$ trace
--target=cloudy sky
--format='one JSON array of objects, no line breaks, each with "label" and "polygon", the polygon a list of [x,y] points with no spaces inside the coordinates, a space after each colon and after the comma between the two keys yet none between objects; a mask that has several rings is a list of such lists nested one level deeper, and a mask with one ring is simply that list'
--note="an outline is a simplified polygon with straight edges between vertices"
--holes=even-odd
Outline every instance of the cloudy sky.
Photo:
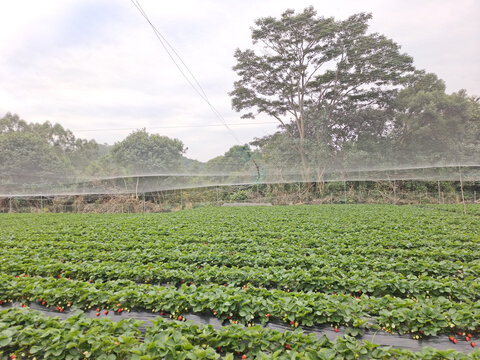
[{"label": "cloudy sky", "polygon": [[401,45],[403,51],[414,57],[415,67],[433,72],[446,81],[448,91],[453,92],[463,88],[473,95],[480,95],[480,21],[480,0],[306,0],[180,0],[174,1],[140,0],[144,10],[198,79],[212,103],[232,129],[234,137],[188,84],[172,62],[141,15],[129,0],[18,0],[0,2],[0,116],[7,112],[16,113],[29,122],[57,122],[74,131],[77,136],[111,144],[124,138],[134,129],[146,127],[148,131],[181,139],[188,148],[187,157],[205,161],[224,152],[238,141],[245,143],[274,131],[276,126],[271,119],[243,120],[232,110],[229,96],[235,76],[231,69],[234,64],[233,52],[237,48],[251,47],[250,28],[257,17],[278,16],[287,8],[300,10],[312,4],[321,16],[332,16],[342,19],[361,11],[374,13],[370,31],[385,34]]}]

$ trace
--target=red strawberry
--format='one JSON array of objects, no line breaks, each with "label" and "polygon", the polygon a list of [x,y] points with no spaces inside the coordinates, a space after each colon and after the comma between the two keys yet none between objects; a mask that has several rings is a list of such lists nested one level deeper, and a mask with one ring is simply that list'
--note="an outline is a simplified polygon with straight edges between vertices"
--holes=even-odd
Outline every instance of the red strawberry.
[{"label": "red strawberry", "polygon": [[474,347],[476,346],[475,342],[471,342],[471,346]]},{"label": "red strawberry", "polygon": [[286,344],[285,346],[287,350],[290,350],[291,348],[289,344]]},{"label": "red strawberry", "polygon": [[121,306],[120,302],[118,305],[117,303],[117,308],[120,308]]},{"label": "red strawberry", "polygon": [[164,314],[164,312],[160,312],[160,315],[163,316]]},{"label": "red strawberry", "polygon": [[100,309],[98,308],[95,310],[98,312],[100,312]]},{"label": "red strawberry", "polygon": [[460,332],[457,333],[459,334],[457,335],[462,336],[462,333]]},{"label": "red strawberry", "polygon": [[120,307],[117,311],[118,314],[119,312],[119,315],[122,311],[122,310]]},{"label": "red strawberry", "polygon": [[178,316],[178,320],[181,321],[182,320],[182,316]]},{"label": "red strawberry", "polygon": [[474,337],[470,334],[468,334],[466,335],[470,338]]},{"label": "red strawberry", "polygon": [[293,326],[294,325],[294,321],[291,321],[290,324],[291,325]]},{"label": "red strawberry", "polygon": [[467,337],[465,337],[465,339],[468,343],[470,339],[467,335]]},{"label": "red strawberry", "polygon": [[105,310],[104,313],[106,316],[108,314],[108,310]]},{"label": "red strawberry", "polygon": [[59,312],[63,312],[63,308],[60,308]]},{"label": "red strawberry", "polygon": [[245,355],[246,354],[242,355],[242,359],[244,360],[248,357]]},{"label": "red strawberry", "polygon": [[96,314],[97,317],[100,315],[98,311]]},{"label": "red strawberry", "polygon": [[422,333],[420,334],[424,335],[424,331],[423,330],[419,332]]},{"label": "red strawberry", "polygon": [[338,331],[338,328],[336,326],[334,330],[337,334]]},{"label": "red strawberry", "polygon": [[452,341],[453,341],[454,337],[453,339],[453,336],[449,336],[449,340]]},{"label": "red strawberry", "polygon": [[452,340],[454,344],[457,344],[457,339],[453,338],[455,339]]},{"label": "red strawberry", "polygon": [[267,316],[265,317],[268,317],[269,319],[270,315],[269,313],[265,315]]}]

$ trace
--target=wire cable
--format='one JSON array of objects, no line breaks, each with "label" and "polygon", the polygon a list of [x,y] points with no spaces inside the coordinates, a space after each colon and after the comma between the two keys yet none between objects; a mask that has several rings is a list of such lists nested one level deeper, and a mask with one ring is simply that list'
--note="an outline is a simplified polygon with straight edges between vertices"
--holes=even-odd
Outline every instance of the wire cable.
[{"label": "wire cable", "polygon": [[[151,27],[155,34],[157,38],[160,42],[165,51],[182,75],[199,96],[208,104],[213,113],[217,116],[237,142],[238,144],[242,143],[233,131],[228,125],[223,117],[213,105],[208,98],[203,88],[192,72],[180,56],[162,34],[151,21],[146,13],[143,9],[138,0],[131,0],[132,3],[148,23]],[[177,62],[172,54],[174,54],[190,75],[193,81],[187,76],[181,67]],[[169,48],[171,49],[172,53],[170,52]]]}]

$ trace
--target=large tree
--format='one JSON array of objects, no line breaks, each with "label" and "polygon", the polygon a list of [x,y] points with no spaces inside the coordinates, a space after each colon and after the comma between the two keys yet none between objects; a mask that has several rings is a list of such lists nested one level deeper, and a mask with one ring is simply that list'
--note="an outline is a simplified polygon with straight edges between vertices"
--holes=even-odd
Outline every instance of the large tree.
[{"label": "large tree", "polygon": [[141,129],[132,133],[123,140],[115,144],[112,148],[110,152],[111,157],[118,165],[126,168],[130,171],[137,175],[157,173],[158,172],[181,172],[183,164],[183,155],[186,150],[183,143],[177,139],[171,139],[165,136],[147,133],[145,129]]},{"label": "large tree", "polygon": [[[252,33],[253,44],[260,45],[260,49],[235,50],[236,63],[234,69],[239,77],[231,93],[233,109],[246,112],[242,117],[254,117],[260,114],[265,114],[278,120],[282,127],[294,139],[305,177],[309,170],[308,160],[305,154],[305,140],[308,136],[308,114],[322,120],[324,128],[330,129],[330,144],[339,150],[346,138],[354,136],[355,129],[348,120],[354,114],[367,108],[384,108],[389,104],[407,75],[413,70],[411,57],[401,53],[398,44],[378,33],[367,33],[370,14],[359,13],[341,21],[320,16],[310,7],[299,13],[287,9],[279,19],[268,17],[256,20]],[[295,129],[288,125],[292,121]]]},{"label": "large tree", "polygon": [[462,165],[476,163],[480,155],[480,103],[478,98],[468,96],[465,90],[450,94],[446,94],[446,84],[433,73],[418,72],[409,86],[402,90],[398,95],[394,104],[395,114],[393,121],[393,130],[391,135],[395,145],[396,157],[401,164],[421,164],[426,163],[431,165],[452,164]]}]

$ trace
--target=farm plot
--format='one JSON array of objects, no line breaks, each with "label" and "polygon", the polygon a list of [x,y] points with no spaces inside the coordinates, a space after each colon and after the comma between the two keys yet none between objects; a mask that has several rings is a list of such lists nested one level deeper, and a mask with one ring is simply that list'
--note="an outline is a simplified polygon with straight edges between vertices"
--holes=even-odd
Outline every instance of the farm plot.
[{"label": "farm plot", "polygon": [[[100,318],[106,313],[120,314],[131,311],[150,311],[159,317],[144,335],[140,333],[137,323],[130,321],[115,323],[107,319],[87,319],[77,314],[66,320],[49,319],[30,309],[6,309],[0,313],[0,351],[6,356],[11,354],[51,358],[156,358],[166,356],[173,358],[309,358],[313,359],[344,358],[429,358],[445,356],[452,358],[480,358],[477,350],[467,354],[454,351],[467,342],[474,351],[480,328],[480,218],[450,212],[429,210],[412,207],[344,205],[249,208],[212,208],[157,215],[113,215],[13,214],[0,217],[0,306],[16,300],[27,306],[34,303],[59,313],[94,309]],[[380,347],[357,339],[364,331],[406,335],[415,340],[450,336],[452,351],[443,351],[427,348],[420,352]],[[312,326],[345,330],[345,336],[334,341],[298,333]],[[229,326],[218,329],[200,327],[183,321],[188,314],[208,315]],[[269,323],[284,324],[293,331],[280,332],[262,327]],[[41,335],[33,330],[39,327],[48,330],[57,341],[45,336],[36,347]],[[100,328],[105,338],[93,334]]]}]

